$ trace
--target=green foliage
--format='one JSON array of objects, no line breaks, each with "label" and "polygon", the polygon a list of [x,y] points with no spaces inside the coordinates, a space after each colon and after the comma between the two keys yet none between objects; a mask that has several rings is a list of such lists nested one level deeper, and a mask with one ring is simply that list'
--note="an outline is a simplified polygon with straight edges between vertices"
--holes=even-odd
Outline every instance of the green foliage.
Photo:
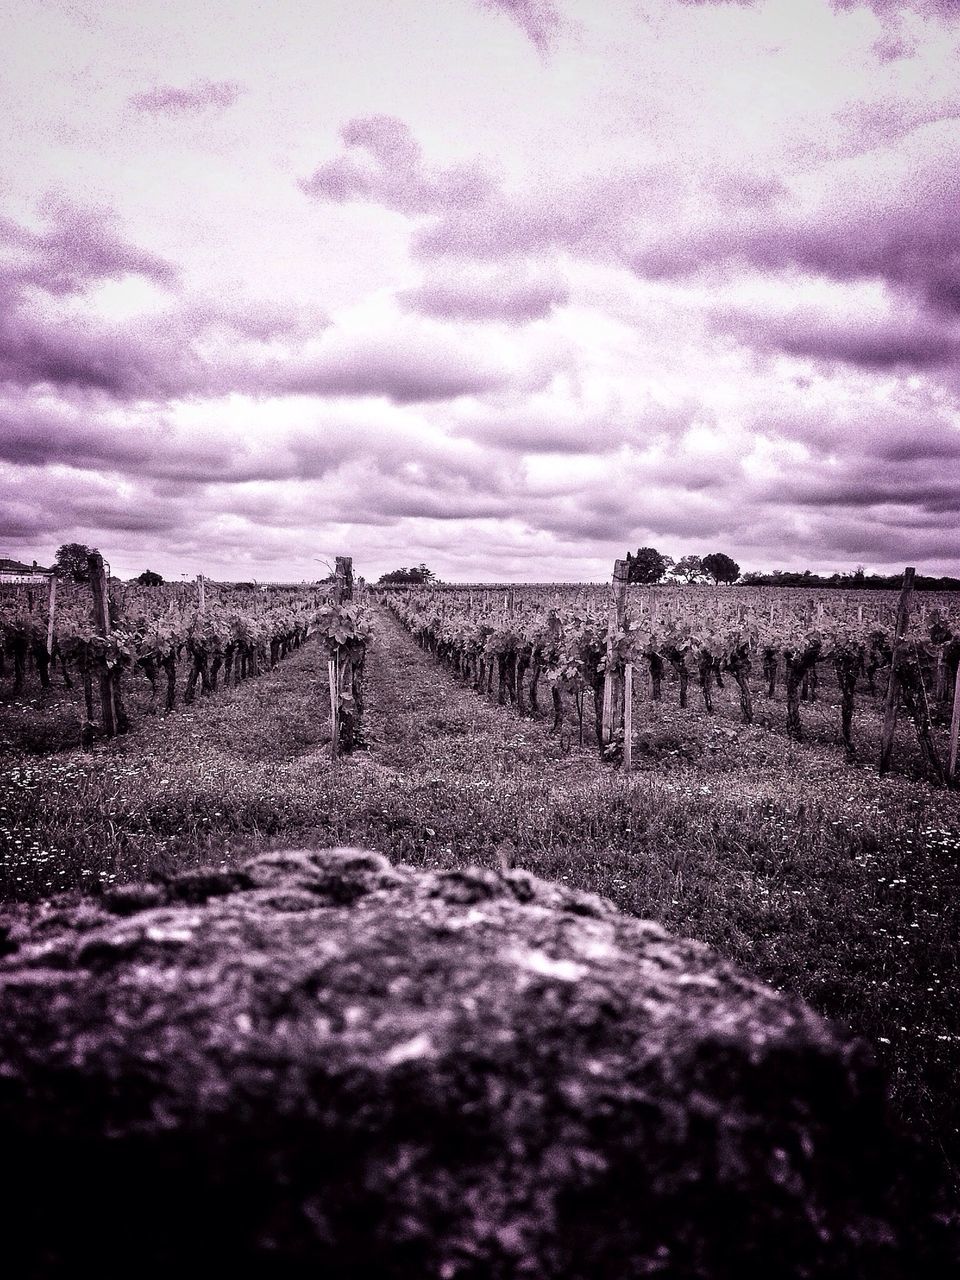
[{"label": "green foliage", "polygon": [[628,581],[632,583],[651,584],[661,581],[667,571],[668,564],[673,562],[652,547],[641,547],[634,556],[627,552],[628,572]]},{"label": "green foliage", "polygon": [[690,554],[682,557],[672,565],[669,571],[670,577],[689,583],[704,581],[708,576],[700,556]]},{"label": "green foliage", "polygon": [[160,574],[150,570],[145,570],[136,579],[137,583],[144,586],[159,586],[163,584],[164,580]]},{"label": "green foliage", "polygon": [[703,557],[702,564],[704,570],[716,584],[724,583],[729,584],[736,582],[740,574],[740,566],[729,556],[724,553],[716,552]]},{"label": "green foliage", "polygon": [[366,609],[354,602],[338,605],[328,605],[318,612],[312,631],[318,635],[331,656],[344,649],[350,654],[361,653],[373,635]]},{"label": "green foliage", "polygon": [[58,577],[79,583],[85,583],[89,582],[88,556],[96,551],[96,548],[91,548],[79,543],[68,543],[60,546],[56,552],[55,561],[55,571]]},{"label": "green foliage", "polygon": [[378,581],[378,586],[415,586],[438,582],[436,576],[423,562],[415,568],[409,568],[403,567],[381,576]]},{"label": "green foliage", "polygon": [[[817,574],[808,569],[801,571],[788,571],[776,568],[772,572],[751,571],[744,574],[742,578],[744,585],[757,586],[798,587],[821,589],[885,591],[897,590],[903,585],[903,574],[882,575],[878,574],[866,574],[863,566],[857,566],[852,573]],[[914,580],[914,590],[943,592],[960,590],[960,579],[952,577],[917,574]]]}]

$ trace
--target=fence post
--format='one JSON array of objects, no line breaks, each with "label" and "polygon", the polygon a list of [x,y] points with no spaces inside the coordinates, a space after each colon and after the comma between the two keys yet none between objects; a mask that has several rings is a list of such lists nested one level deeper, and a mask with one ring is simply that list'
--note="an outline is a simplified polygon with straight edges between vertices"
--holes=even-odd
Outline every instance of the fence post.
[{"label": "fence post", "polygon": [[898,670],[902,656],[903,646],[903,637],[907,630],[909,619],[909,611],[915,573],[915,567],[905,567],[904,580],[899,599],[891,658],[891,668],[887,687],[879,767],[881,775],[888,769],[893,749],[900,685]]},{"label": "fence post", "polygon": [[[352,688],[352,664],[345,664],[347,671],[341,670],[341,657],[339,649],[328,657],[328,677],[331,711],[331,758],[335,763],[340,753],[341,730],[344,726],[345,717],[340,696],[341,683],[347,675]],[[338,555],[335,560],[335,570],[332,591],[332,601],[335,607],[353,599],[353,580],[352,557]],[[347,750],[351,746],[347,738]]]},{"label": "fence post", "polygon": [[337,605],[353,599],[353,580],[352,557],[346,556],[337,556],[335,562],[335,578],[333,588],[333,601]]},{"label": "fence post", "polygon": [[200,573],[197,577],[198,593],[198,615],[203,616],[205,612],[205,589],[204,576]]},{"label": "fence post", "polygon": [[612,742],[615,729],[614,722],[618,700],[615,696],[620,682],[613,670],[613,650],[614,636],[623,626],[629,570],[628,562],[624,559],[617,559],[614,566],[608,621],[602,716],[602,749]]},{"label": "fence post", "polygon": [[950,733],[949,762],[947,776],[948,784],[954,781],[956,775],[958,752],[958,739],[960,739],[960,663],[958,663],[954,685],[953,701]]},{"label": "fence post", "polygon": [[55,627],[57,584],[56,574],[51,574],[49,585],[48,605],[47,654],[52,657]]},{"label": "fence post", "polygon": [[[110,634],[108,591],[103,559],[99,552],[93,552],[88,555],[88,565],[93,603],[93,620],[95,629],[101,637],[108,641]],[[107,737],[113,737],[116,733],[116,716],[111,673],[104,662],[100,670],[99,679],[103,727]]]},{"label": "fence post", "polygon": [[328,679],[331,710],[331,760],[336,763],[339,753],[339,702],[338,689],[339,683],[338,660],[337,654],[333,653],[328,658]]},{"label": "fence post", "polygon": [[624,675],[624,734],[623,765],[624,773],[629,774],[632,770],[632,737],[633,727],[632,723],[633,703],[633,664],[629,662],[625,664]]}]

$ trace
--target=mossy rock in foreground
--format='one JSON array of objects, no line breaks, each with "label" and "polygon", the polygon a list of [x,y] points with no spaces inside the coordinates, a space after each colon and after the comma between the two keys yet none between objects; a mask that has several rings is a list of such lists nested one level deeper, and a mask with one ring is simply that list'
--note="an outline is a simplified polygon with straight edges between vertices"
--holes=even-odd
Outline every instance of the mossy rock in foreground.
[{"label": "mossy rock in foreground", "polygon": [[607,902],[517,873],[414,871],[362,850],[265,853],[232,873],[202,873],[116,890],[102,898],[11,909],[3,916],[0,1015],[0,1145],[9,1177],[2,1203],[4,1256],[11,1275],[225,1275],[414,1278],[583,1277],[925,1277],[948,1272],[946,1233],[934,1224],[929,1190],[887,1120],[884,1081],[864,1044],[720,960],[709,949],[620,914]]}]

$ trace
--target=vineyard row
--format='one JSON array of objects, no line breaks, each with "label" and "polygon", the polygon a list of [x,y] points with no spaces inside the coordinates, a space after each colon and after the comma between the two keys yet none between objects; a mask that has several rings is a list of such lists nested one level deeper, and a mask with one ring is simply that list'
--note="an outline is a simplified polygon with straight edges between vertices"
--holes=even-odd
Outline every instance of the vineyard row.
[{"label": "vineyard row", "polygon": [[23,687],[29,660],[34,663],[42,688],[51,685],[51,672],[59,667],[65,688],[73,688],[75,680],[82,685],[86,719],[81,738],[87,743],[93,735],[95,716],[94,682],[99,685],[100,723],[107,737],[130,728],[123,695],[125,674],[140,673],[150,682],[153,703],[170,712],[177,702],[178,682],[183,676],[182,699],[187,704],[195,699],[198,684],[202,695],[213,695],[219,687],[237,684],[273,666],[316,634],[336,658],[365,647],[367,628],[362,608],[343,596],[338,581],[320,586],[247,588],[209,584],[198,578],[197,589],[185,589],[184,584],[154,587],[107,581],[99,554],[90,556],[90,586],[51,583],[47,609],[39,608],[34,592],[20,588],[0,593],[0,678],[12,664],[15,696]]},{"label": "vineyard row", "polygon": [[[742,720],[753,722],[752,674],[759,665],[766,695],[773,698],[779,680],[786,690],[788,734],[798,740],[802,737],[801,699],[815,696],[819,666],[832,665],[840,692],[841,732],[847,754],[853,756],[852,726],[859,681],[864,680],[871,694],[891,692],[895,698],[885,714],[883,767],[888,765],[893,723],[900,700],[911,716],[931,771],[942,780],[956,770],[960,680],[960,615],[954,595],[900,627],[896,608],[884,601],[885,623],[861,620],[848,600],[839,602],[838,617],[785,605],[757,610],[746,595],[724,606],[727,614],[689,606],[705,597],[679,589],[687,611],[645,608],[632,613],[624,582],[615,580],[614,590],[585,598],[582,587],[570,589],[575,603],[564,607],[560,593],[550,588],[526,589],[523,609],[517,609],[517,597],[498,593],[500,608],[490,610],[491,594],[468,588],[439,592],[428,587],[386,592],[380,597],[421,644],[481,692],[492,693],[496,682],[498,699],[538,713],[541,681],[549,686],[555,729],[563,723],[565,696],[574,697],[581,720],[584,695],[592,697],[597,740],[605,755],[630,754],[629,734],[624,731],[633,709],[625,691],[637,666],[648,669],[653,701],[660,701],[665,671],[675,673],[681,706],[687,706],[691,678],[698,683],[706,713],[714,713],[712,690],[728,675],[737,685]],[[953,698],[948,766],[939,759],[934,726],[946,715]],[[705,598],[733,595],[707,588]]]}]

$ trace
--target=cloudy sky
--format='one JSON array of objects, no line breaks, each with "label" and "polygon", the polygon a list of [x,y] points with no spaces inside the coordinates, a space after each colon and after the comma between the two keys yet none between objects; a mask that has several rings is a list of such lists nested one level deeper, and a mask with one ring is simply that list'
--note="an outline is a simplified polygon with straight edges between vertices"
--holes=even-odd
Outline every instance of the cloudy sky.
[{"label": "cloudy sky", "polygon": [[626,548],[649,544],[673,555],[724,550],[746,567],[960,569],[960,0],[201,0],[1,0],[0,26],[0,553],[44,561],[68,539],[99,546],[117,571],[295,579],[325,572],[315,561],[348,552],[367,576],[423,560],[448,580],[575,580],[603,578]]}]

